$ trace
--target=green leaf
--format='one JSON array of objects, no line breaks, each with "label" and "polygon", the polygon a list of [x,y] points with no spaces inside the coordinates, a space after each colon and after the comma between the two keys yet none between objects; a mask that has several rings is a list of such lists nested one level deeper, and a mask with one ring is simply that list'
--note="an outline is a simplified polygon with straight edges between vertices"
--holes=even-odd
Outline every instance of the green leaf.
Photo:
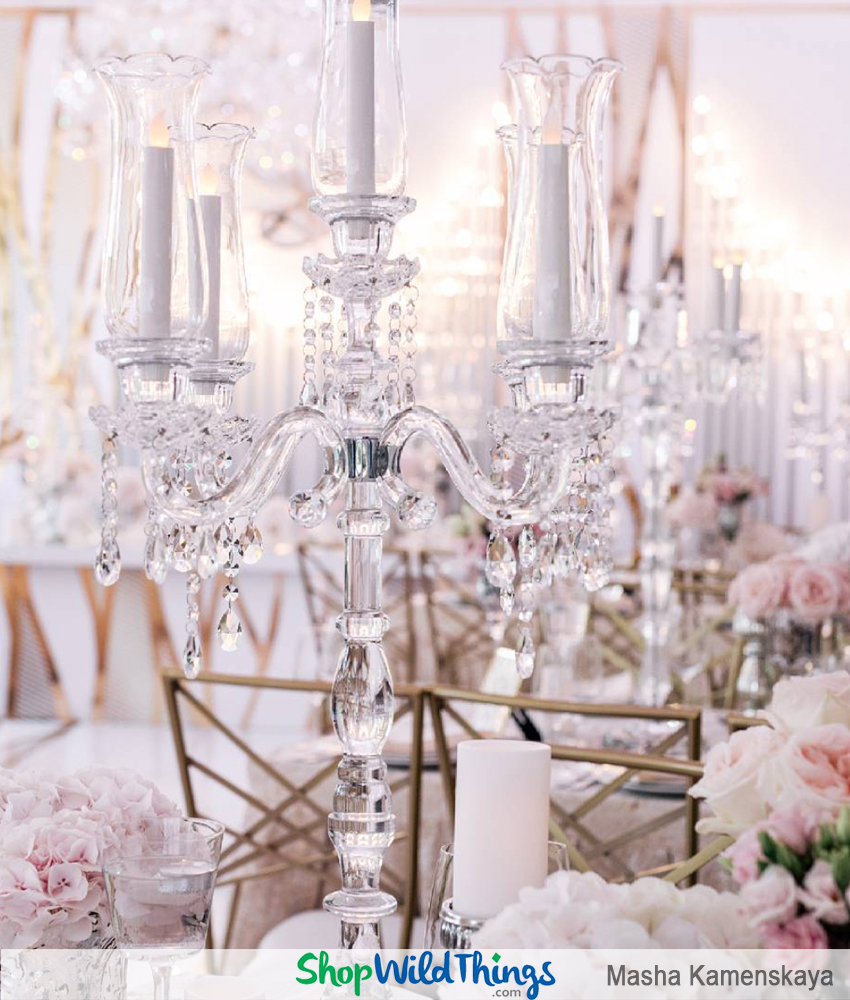
[{"label": "green leaf", "polygon": [[835,853],[831,863],[832,873],[838,887],[843,895],[847,890],[850,885],[850,847],[844,847],[840,851]]},{"label": "green leaf", "polygon": [[840,843],[846,845],[850,845],[850,808],[846,804],[841,810],[835,826],[835,834]]},{"label": "green leaf", "polygon": [[771,862],[777,863],[778,859],[777,857],[778,845],[766,831],[759,832],[759,842],[765,858]]}]

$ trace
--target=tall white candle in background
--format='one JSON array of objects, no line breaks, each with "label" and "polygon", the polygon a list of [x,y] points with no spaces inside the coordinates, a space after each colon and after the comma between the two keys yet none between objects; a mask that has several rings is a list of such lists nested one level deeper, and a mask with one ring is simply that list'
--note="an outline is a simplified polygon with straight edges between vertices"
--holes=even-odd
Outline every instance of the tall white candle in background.
[{"label": "tall white candle in background", "polygon": [[200,201],[208,266],[208,315],[200,335],[211,341],[212,347],[209,356],[217,359],[219,351],[220,325],[221,231],[222,200],[218,192],[218,173],[208,164],[201,172],[200,185]]},{"label": "tall white candle in background", "polygon": [[352,0],[352,21],[348,24],[347,49],[347,118],[346,149],[347,193],[355,195],[373,195],[376,190],[375,123],[375,25],[371,18],[371,0]]},{"label": "tall white candle in background", "polygon": [[720,330],[725,330],[725,306],[726,290],[724,266],[723,260],[719,257],[715,257],[713,263],[714,278],[715,310],[715,329]]},{"label": "tall white candle in background", "polygon": [[557,124],[545,124],[543,132],[538,161],[538,184],[537,257],[534,305],[534,335],[536,339],[560,340],[569,337],[571,330],[572,295],[570,261],[569,164],[570,147],[561,142],[562,133]]},{"label": "tall white candle in background", "polygon": [[739,257],[733,261],[732,270],[730,300],[729,331],[735,332],[740,329],[742,285],[742,266],[743,262]]},{"label": "tall white candle in background", "polygon": [[663,246],[664,238],[665,210],[663,206],[657,204],[653,210],[653,254],[652,259],[653,263],[652,284],[662,281],[664,269],[664,251]]},{"label": "tall white candle in background", "polygon": [[147,338],[166,338],[170,336],[173,187],[174,181],[174,150],[169,147],[169,136],[165,116],[161,113],[152,119],[149,129],[148,142],[144,149],[141,200],[140,268],[139,273],[140,335]]},{"label": "tall white candle in background", "polygon": [[549,746],[541,743],[506,740],[474,740],[462,742],[458,745],[454,835],[453,904],[456,914],[469,917],[490,918],[517,899],[524,886],[542,886],[548,873],[548,843],[551,755]]}]

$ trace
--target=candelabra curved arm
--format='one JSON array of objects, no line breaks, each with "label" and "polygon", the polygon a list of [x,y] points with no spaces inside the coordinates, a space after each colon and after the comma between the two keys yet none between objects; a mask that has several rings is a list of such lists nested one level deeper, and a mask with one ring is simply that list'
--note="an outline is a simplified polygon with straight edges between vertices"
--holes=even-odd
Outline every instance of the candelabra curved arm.
[{"label": "candelabra curved arm", "polygon": [[402,411],[389,421],[382,436],[382,444],[388,447],[390,458],[389,469],[380,481],[383,496],[388,503],[397,508],[404,504],[406,498],[417,497],[416,491],[405,483],[400,470],[401,455],[404,447],[416,435],[423,435],[437,451],[450,477],[465,500],[485,518],[500,522],[533,523],[554,507],[567,490],[568,464],[565,456],[558,453],[531,459],[528,463],[524,482],[518,490],[509,492],[495,486],[487,473],[483,471],[452,423],[435,411],[423,406],[414,406]]},{"label": "candelabra curved arm", "polygon": [[166,458],[148,451],[143,459],[143,477],[148,494],[162,511],[174,520],[191,525],[216,524],[225,519],[249,515],[255,512],[268,500],[284,472],[298,444],[308,435],[314,436],[324,452],[325,472],[312,491],[301,496],[315,497],[323,515],[327,507],[340,493],[345,483],[346,469],[345,444],[339,432],[321,411],[306,407],[299,407],[277,414],[262,430],[244,459],[239,470],[221,490],[203,499],[188,498],[172,481],[164,466]]}]

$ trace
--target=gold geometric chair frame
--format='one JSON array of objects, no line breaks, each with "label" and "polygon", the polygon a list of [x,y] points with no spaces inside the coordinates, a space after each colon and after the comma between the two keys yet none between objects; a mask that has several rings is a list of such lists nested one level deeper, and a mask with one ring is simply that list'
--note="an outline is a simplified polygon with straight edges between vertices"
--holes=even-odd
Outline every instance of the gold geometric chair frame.
[{"label": "gold geometric chair frame", "polygon": [[[317,762],[308,776],[295,779],[250,746],[246,737],[235,731],[217,716],[198,687],[222,686],[232,690],[242,688],[267,697],[299,693],[330,695],[330,683],[206,673],[190,682],[177,670],[162,673],[167,706],[176,749],[187,811],[189,815],[200,815],[198,779],[202,777],[241,801],[251,812],[244,824],[228,824],[219,877],[218,888],[233,887],[232,903],[221,948],[230,948],[246,885],[261,880],[296,872],[315,883],[315,905],[319,907],[327,879],[337,866],[337,857],[327,837],[328,797],[320,802],[321,789],[334,779],[339,758]],[[420,690],[400,685],[395,688],[396,721],[409,713],[413,718],[410,767],[389,785],[394,796],[406,788],[408,797],[406,829],[398,829],[394,844],[405,843],[407,849],[403,872],[393,863],[384,862],[383,885],[402,900],[402,947],[409,947],[418,904],[418,875],[422,765],[423,696]],[[206,723],[204,731],[216,730],[227,742],[228,750],[233,749],[275,787],[269,802],[264,801],[250,788],[242,787],[204,761],[191,745],[196,731],[185,724],[199,717]]]},{"label": "gold geometric chair frame", "polygon": [[[453,823],[454,773],[444,719],[449,717],[472,739],[484,738],[457,707],[461,705],[490,705],[541,713],[665,722],[674,727],[646,753],[551,744],[552,759],[611,766],[622,770],[612,779],[595,784],[591,793],[578,805],[567,809],[552,797],[550,817],[551,837],[567,844],[573,866],[579,870],[591,870],[595,860],[605,857],[619,868],[621,877],[629,880],[644,874],[663,875],[678,881],[687,878],[693,880],[700,865],[685,867],[686,862],[670,863],[648,871],[637,872],[618,854],[621,850],[677,821],[684,821],[684,847],[686,860],[698,857],[698,836],[696,830],[699,802],[687,794],[684,802],[619,835],[606,839],[596,835],[588,828],[587,821],[592,812],[640,773],[683,777],[690,788],[700,777],[701,713],[698,708],[683,707],[647,708],[636,706],[559,702],[523,696],[507,697],[436,686],[429,691],[429,698],[448,812]],[[679,743],[684,743],[684,757],[672,756],[668,753]],[[582,853],[572,842],[568,830],[585,845]]]}]

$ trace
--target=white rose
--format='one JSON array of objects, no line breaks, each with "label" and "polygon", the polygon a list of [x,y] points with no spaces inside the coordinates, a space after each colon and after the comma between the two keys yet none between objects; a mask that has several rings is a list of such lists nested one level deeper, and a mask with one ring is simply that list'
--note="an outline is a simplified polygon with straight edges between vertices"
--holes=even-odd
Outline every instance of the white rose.
[{"label": "white rose", "polygon": [[780,680],[774,688],[771,701],[766,713],[772,724],[778,730],[793,732],[830,723],[840,723],[850,727],[850,674],[846,671]]},{"label": "white rose", "polygon": [[691,788],[691,794],[705,799],[715,816],[701,821],[698,828],[701,832],[740,833],[768,816],[769,808],[761,792],[760,777],[763,767],[781,748],[784,741],[774,730],[766,726],[758,726],[734,733],[727,742],[716,745],[708,752],[703,778]]}]

